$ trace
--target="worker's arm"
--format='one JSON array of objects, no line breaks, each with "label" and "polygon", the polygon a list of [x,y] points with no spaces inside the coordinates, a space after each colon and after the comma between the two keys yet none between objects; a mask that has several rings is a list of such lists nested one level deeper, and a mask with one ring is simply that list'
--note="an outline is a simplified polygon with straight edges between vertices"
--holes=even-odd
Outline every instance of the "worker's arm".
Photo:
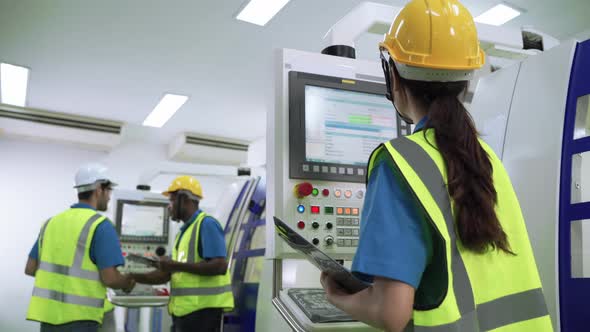
[{"label": "worker's arm", "polygon": [[138,283],[152,285],[160,285],[169,282],[171,278],[171,273],[157,270],[147,273],[141,274],[135,273],[131,273],[130,276]]},{"label": "worker's arm", "polygon": [[227,260],[223,257],[219,257],[215,258],[209,259],[196,263],[186,263],[163,259],[158,263],[158,269],[165,272],[184,272],[199,275],[208,276],[223,275],[226,273],[228,266]]},{"label": "worker's arm", "polygon": [[100,277],[103,284],[107,287],[114,289],[121,289],[127,292],[131,291],[135,285],[135,280],[129,275],[124,275],[119,272],[115,267],[109,267],[100,270]]},{"label": "worker's arm", "polygon": [[38,249],[39,240],[37,237],[30,251],[27,262],[25,268],[25,273],[26,275],[34,277],[38,268],[39,262],[39,247]]},{"label": "worker's arm", "polygon": [[34,277],[36,273],[36,271],[38,267],[38,260],[33,258],[29,257],[27,261],[25,269],[25,273],[26,275]]},{"label": "worker's arm", "polygon": [[390,279],[378,277],[375,277],[374,284],[364,290],[354,294],[348,294],[340,288],[336,282],[325,274],[322,274],[321,281],[326,291],[328,301],[345,312],[351,315],[351,317],[374,327],[390,332],[401,332],[409,322],[412,316],[415,291],[413,287],[405,283]]},{"label": "worker's arm", "polygon": [[115,289],[121,289],[126,292],[130,292],[133,288],[136,282],[130,276],[121,274],[117,269],[118,266],[123,266],[125,262],[121,249],[117,233],[112,223],[107,218],[96,227],[91,244],[90,253],[91,260],[95,263],[99,270],[102,283],[107,287]]}]

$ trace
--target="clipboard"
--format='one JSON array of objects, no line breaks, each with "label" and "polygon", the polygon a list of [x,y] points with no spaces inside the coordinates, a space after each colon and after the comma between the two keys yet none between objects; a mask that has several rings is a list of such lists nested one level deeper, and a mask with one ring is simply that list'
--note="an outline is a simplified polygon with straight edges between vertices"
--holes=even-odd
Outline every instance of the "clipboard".
[{"label": "clipboard", "polygon": [[277,233],[290,247],[303,254],[306,258],[309,261],[320,270],[326,273],[331,277],[345,290],[352,295],[368,287],[370,284],[359,279],[343,266],[305,239],[277,217],[273,217]]},{"label": "clipboard", "polygon": [[158,261],[155,259],[142,256],[135,254],[131,253],[126,256],[126,260],[127,259],[134,262],[152,267],[156,267]]}]

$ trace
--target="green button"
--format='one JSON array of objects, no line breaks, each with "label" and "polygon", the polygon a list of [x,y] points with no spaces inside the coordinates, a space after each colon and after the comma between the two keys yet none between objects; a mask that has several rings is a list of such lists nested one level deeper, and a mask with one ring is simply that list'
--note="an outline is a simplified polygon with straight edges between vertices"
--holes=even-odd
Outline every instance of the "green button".
[{"label": "green button", "polygon": [[316,188],[314,188],[312,192],[313,197],[314,196],[317,196],[319,194],[319,190]]},{"label": "green button", "polygon": [[335,208],[326,206],[324,209],[325,212],[323,212],[327,215],[332,215],[334,213],[334,209]]}]

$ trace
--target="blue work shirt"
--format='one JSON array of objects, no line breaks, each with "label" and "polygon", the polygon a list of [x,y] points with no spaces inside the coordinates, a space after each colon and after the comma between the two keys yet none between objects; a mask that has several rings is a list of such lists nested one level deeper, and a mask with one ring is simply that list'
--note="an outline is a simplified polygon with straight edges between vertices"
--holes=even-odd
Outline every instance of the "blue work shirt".
[{"label": "blue work shirt", "polygon": [[[202,259],[223,258],[227,256],[225,244],[224,232],[217,220],[207,214],[201,223],[200,232],[198,242],[198,251],[199,255]],[[184,223],[180,230],[179,239],[175,245],[178,246],[185,232],[196,220],[198,216],[202,211],[199,209],[188,221]]]},{"label": "blue work shirt", "polygon": [[[375,158],[373,169],[368,180],[366,194],[361,217],[360,236],[358,248],[354,258],[351,270],[362,279],[368,282],[372,282],[375,276],[383,277],[403,282],[417,289],[425,269],[432,257],[432,229],[425,215],[421,206],[415,199],[412,191],[385,148],[381,148]],[[416,126],[415,132],[421,130],[427,118],[423,118]]]},{"label": "blue work shirt", "polygon": [[[97,226],[91,241],[90,252],[90,258],[94,264],[96,264],[99,270],[111,267],[121,266],[125,264],[124,258],[122,254],[121,248],[118,236],[114,226],[106,217],[105,220]],[[36,260],[39,260],[38,249],[38,238],[30,252],[29,257]],[[71,208],[78,208],[95,210],[92,206],[82,203],[78,203],[71,206]]]}]

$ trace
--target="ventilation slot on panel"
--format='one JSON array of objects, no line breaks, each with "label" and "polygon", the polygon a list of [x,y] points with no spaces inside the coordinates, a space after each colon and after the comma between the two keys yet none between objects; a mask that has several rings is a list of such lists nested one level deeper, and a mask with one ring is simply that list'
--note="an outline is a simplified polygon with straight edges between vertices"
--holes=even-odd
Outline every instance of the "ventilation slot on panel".
[{"label": "ventilation slot on panel", "polygon": [[171,142],[168,148],[168,156],[171,160],[183,162],[205,163],[209,164],[230,165],[239,166],[245,164],[247,161],[249,142],[232,139],[184,133]]},{"label": "ventilation slot on panel", "polygon": [[193,144],[206,146],[218,148],[234,150],[241,151],[248,151],[248,145],[228,142],[224,141],[209,139],[198,137],[190,136],[186,136],[186,144]]}]

